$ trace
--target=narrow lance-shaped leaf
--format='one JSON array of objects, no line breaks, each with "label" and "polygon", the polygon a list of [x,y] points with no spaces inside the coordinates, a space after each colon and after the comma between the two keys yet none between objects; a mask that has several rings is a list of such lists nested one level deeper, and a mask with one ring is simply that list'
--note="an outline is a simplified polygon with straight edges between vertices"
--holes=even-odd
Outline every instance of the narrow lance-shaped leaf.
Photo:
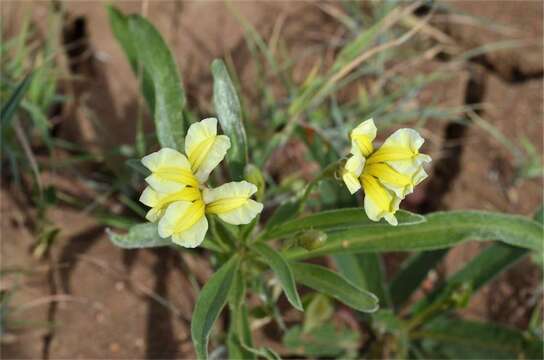
[{"label": "narrow lance-shaped leaf", "polygon": [[231,80],[226,67],[222,60],[216,59],[211,65],[214,80],[213,93],[213,97],[214,107],[223,131],[230,138],[231,146],[226,157],[231,173],[231,177],[235,180],[242,180],[248,157],[247,143],[246,134],[243,122],[240,101],[235,88]]},{"label": "narrow lance-shaped leaf", "polygon": [[107,8],[112,31],[115,37],[121,46],[133,71],[136,76],[141,76],[140,82],[143,95],[148,105],[151,114],[154,114],[155,104],[155,95],[153,82],[146,70],[139,61],[136,43],[133,39],[129,27],[129,16],[124,15],[119,9],[110,4]]},{"label": "narrow lance-shaped leaf", "polygon": [[[177,247],[170,238],[162,238],[158,235],[157,224],[151,223],[143,223],[139,224],[135,224],[130,226],[126,234],[119,234],[107,229],[106,231],[113,244],[121,248],[132,249],[158,247],[172,246]],[[206,237],[201,246],[207,249],[219,252],[224,251]],[[118,227],[122,225],[119,221],[106,221],[105,216],[95,215],[100,222],[113,226]]]},{"label": "narrow lance-shaped leaf", "polygon": [[543,227],[537,222],[527,218],[519,216],[479,211],[453,211],[451,212],[439,212],[428,215],[425,222],[419,224],[395,227],[387,225],[366,226],[326,230],[329,238],[324,245],[317,249],[309,251],[302,249],[291,250],[285,254],[288,259],[306,259],[325,255],[342,253],[380,252],[403,251],[421,251],[448,248],[468,240],[498,240],[516,246],[534,250],[541,253],[543,249],[543,243],[542,239]]},{"label": "narrow lance-shaped leaf", "polygon": [[[327,231],[342,229],[350,229],[355,227],[376,226],[386,226],[381,222],[375,222],[369,219],[361,208],[349,208],[345,209],[340,209],[324,211],[301,218],[289,221],[283,223],[277,222],[278,225],[267,231],[264,237],[268,239],[289,236],[301,231],[312,229]],[[411,225],[424,222],[426,217],[401,210],[396,213],[400,225]],[[296,203],[292,206],[300,206],[300,204]],[[287,220],[286,215],[281,220]]]},{"label": "narrow lance-shaped leaf", "polygon": [[132,40],[136,45],[138,58],[152,81],[155,96],[154,101],[154,118],[158,139],[162,147],[167,147],[182,150],[186,125],[183,118],[183,111],[185,104],[185,94],[182,88],[180,75],[171,53],[159,32],[144,18],[138,15],[130,15],[129,20],[129,29]]},{"label": "narrow lance-shaped leaf", "polygon": [[[249,325],[249,320],[247,310],[245,304],[238,304],[238,305],[230,307],[230,325],[227,340],[227,345],[229,358],[234,359],[256,359],[255,354],[246,348],[252,348],[253,344],[251,336],[251,331]],[[235,291],[236,283],[237,280],[235,279],[231,292]]]},{"label": "narrow lance-shaped leaf", "polygon": [[122,248],[131,249],[139,248],[160,247],[172,245],[171,239],[164,239],[159,237],[156,224],[149,223],[135,224],[130,228],[127,234],[118,234],[111,231],[107,231],[110,239],[115,245]]},{"label": "narrow lance-shaped leaf", "polygon": [[211,277],[202,289],[196,302],[191,323],[191,334],[197,358],[200,359],[207,359],[208,353],[207,349],[210,332],[222,309],[226,304],[231,286],[233,282],[234,276],[239,267],[240,261],[239,256],[233,256]]},{"label": "narrow lance-shaped leaf", "polygon": [[261,256],[264,261],[268,264],[277,276],[289,302],[298,310],[303,311],[303,307],[298,293],[296,287],[294,276],[288,262],[284,259],[282,255],[266,244],[262,243],[256,243],[253,247]]},{"label": "narrow lance-shaped leaf", "polygon": [[371,253],[366,253],[362,254],[340,254],[333,256],[336,266],[341,274],[350,281],[359,287],[366,289],[376,295],[383,307],[390,305],[390,296],[385,284],[384,268],[379,254]]},{"label": "narrow lance-shaped leaf", "polygon": [[356,286],[340,275],[324,267],[317,265],[305,263],[292,263],[292,268],[295,275],[296,281],[315,290],[330,296],[347,305],[357,310],[364,312],[375,312],[378,308],[378,298],[373,294]]}]

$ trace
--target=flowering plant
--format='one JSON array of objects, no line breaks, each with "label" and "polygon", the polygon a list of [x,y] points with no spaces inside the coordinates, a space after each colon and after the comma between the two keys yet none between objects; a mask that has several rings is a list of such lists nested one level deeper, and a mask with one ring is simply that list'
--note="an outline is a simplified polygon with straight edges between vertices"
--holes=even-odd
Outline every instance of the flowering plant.
[{"label": "flowering plant", "polygon": [[[375,146],[377,129],[372,119],[361,122],[335,148],[308,134],[299,117],[328,92],[331,86],[362,49],[363,37],[348,45],[325,76],[312,78],[296,94],[286,113],[290,120],[262,146],[256,144],[257,130],[247,137],[246,128],[251,121],[245,120],[238,93],[222,60],[212,62],[214,117],[195,122],[189,115],[177,66],[161,36],[149,22],[140,16],[127,16],[111,6],[109,14],[113,29],[136,73],[143,67],[142,91],[154,119],[159,150],[145,155],[141,161],[147,185],[139,200],[149,208],[141,222],[130,227],[125,234],[109,232],[112,243],[124,248],[171,247],[180,251],[197,251],[211,260],[215,271],[201,289],[193,311],[191,334],[197,358],[207,358],[210,335],[217,319],[227,304],[230,315],[225,337],[214,338],[214,346],[220,350],[225,343],[229,358],[279,358],[277,352],[256,343],[252,335],[259,309],[265,322],[276,322],[284,334],[284,344],[300,356],[341,356],[351,351],[352,356],[359,357],[358,348],[344,343],[350,339],[359,340],[360,334],[345,327],[339,329],[328,323],[333,311],[333,299],[352,309],[379,340],[370,345],[370,356],[377,349],[393,348],[398,357],[417,356],[422,348],[431,349],[442,344],[439,336],[448,326],[461,334],[465,328],[476,329],[479,325],[448,318],[451,311],[466,304],[467,298],[495,274],[530,250],[542,253],[542,224],[530,219],[480,211],[436,212],[424,216],[399,209],[400,204],[428,175],[424,168],[431,160],[430,156],[420,153],[424,140],[416,130],[404,128],[396,131],[379,146]],[[286,143],[293,136],[297,136],[312,149],[315,162],[321,165],[321,171],[286,198],[276,202],[267,187],[272,181],[264,166],[274,149]],[[401,314],[396,312],[420,285],[425,276],[448,249],[466,240],[500,240],[468,264],[480,270],[462,272]],[[382,275],[380,254],[391,251],[416,252],[390,283]],[[303,316],[303,326],[296,325],[287,329],[277,302],[281,295]],[[516,338],[516,346],[534,349],[534,338]],[[316,258],[330,259],[334,268],[303,261]],[[349,155],[347,159],[332,151],[339,148]],[[332,200],[325,203],[326,190]],[[223,158],[226,166],[218,171]],[[362,200],[356,193],[362,189]],[[300,292],[302,286],[311,292]]]}]

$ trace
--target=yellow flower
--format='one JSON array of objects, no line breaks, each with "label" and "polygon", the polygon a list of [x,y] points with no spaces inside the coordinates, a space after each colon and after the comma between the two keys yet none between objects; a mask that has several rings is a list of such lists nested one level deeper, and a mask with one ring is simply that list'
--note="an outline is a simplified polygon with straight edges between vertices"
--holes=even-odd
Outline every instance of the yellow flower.
[{"label": "yellow flower", "polygon": [[399,129],[386,139],[379,149],[374,150],[373,143],[377,131],[373,120],[369,119],[358,126],[351,132],[351,155],[344,167],[342,178],[351,194],[355,193],[362,187],[365,193],[364,204],[365,211],[370,219],[377,221],[384,217],[391,225],[397,225],[397,220],[394,214],[398,210],[400,202],[407,195],[413,192],[415,186],[428,177],[422,165],[432,160],[428,155],[418,153],[425,140],[413,129]]},{"label": "yellow flower", "polygon": [[249,198],[258,190],[256,186],[245,181],[228,183],[213,189],[206,188],[205,184],[212,170],[222,161],[230,147],[230,139],[224,135],[217,135],[217,119],[209,118],[190,126],[185,141],[185,151],[187,156],[173,149],[164,148],[143,158],[142,162],[152,173],[146,179],[148,186],[140,196],[140,201],[151,208],[145,218],[152,222],[158,222],[158,234],[163,238],[171,237],[173,242],[185,247],[196,247],[203,241],[208,228],[208,224],[205,214],[215,214],[225,222],[236,225],[249,223],[262,211],[263,205]]}]

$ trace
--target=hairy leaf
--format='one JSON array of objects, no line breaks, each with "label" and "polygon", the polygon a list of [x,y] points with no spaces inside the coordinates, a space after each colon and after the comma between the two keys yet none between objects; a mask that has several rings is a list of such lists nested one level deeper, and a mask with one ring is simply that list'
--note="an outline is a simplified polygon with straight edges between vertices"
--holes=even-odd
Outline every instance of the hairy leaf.
[{"label": "hairy leaf", "polygon": [[378,308],[378,298],[373,294],[356,286],[340,275],[324,267],[317,265],[305,263],[292,263],[292,268],[294,272],[296,280],[302,284],[327,295],[333,297],[339,301],[357,310],[364,312],[375,312]]},{"label": "hairy leaf", "polygon": [[298,293],[296,288],[295,279],[289,263],[284,259],[282,255],[265,243],[256,243],[253,247],[261,256],[263,260],[267,263],[277,276],[289,302],[298,310],[303,311],[303,307]]},{"label": "hairy leaf", "polygon": [[154,94],[154,106],[153,113],[158,139],[162,147],[168,147],[179,150],[183,150],[183,138],[185,134],[185,125],[183,115],[185,104],[185,94],[182,88],[181,79],[177,66],[168,47],[155,27],[144,18],[138,15],[130,15],[128,22],[128,26],[132,41],[136,44],[137,59],[141,62],[146,74],[148,74],[153,84]]},{"label": "hairy leaf", "polygon": [[216,59],[211,65],[214,80],[213,91],[213,97],[214,107],[223,131],[230,138],[231,146],[226,157],[231,173],[232,180],[243,180],[244,170],[248,157],[247,143],[246,134],[243,122],[240,102],[235,88],[228,73],[227,69],[222,60]]},{"label": "hairy leaf", "polygon": [[207,359],[208,355],[207,347],[210,333],[212,328],[227,300],[235,274],[238,270],[240,262],[239,257],[234,256],[224,264],[221,267],[208,281],[202,289],[196,302],[191,323],[191,334],[197,358],[200,359]]},{"label": "hairy leaf", "polygon": [[426,216],[426,221],[419,224],[395,227],[383,224],[345,228],[327,229],[328,241],[320,248],[309,251],[302,249],[291,250],[285,255],[290,259],[306,259],[326,255],[344,253],[407,251],[421,251],[448,248],[468,240],[498,240],[513,245],[542,252],[543,244],[543,226],[530,219],[520,216],[478,211],[453,211],[451,212],[438,212]]}]

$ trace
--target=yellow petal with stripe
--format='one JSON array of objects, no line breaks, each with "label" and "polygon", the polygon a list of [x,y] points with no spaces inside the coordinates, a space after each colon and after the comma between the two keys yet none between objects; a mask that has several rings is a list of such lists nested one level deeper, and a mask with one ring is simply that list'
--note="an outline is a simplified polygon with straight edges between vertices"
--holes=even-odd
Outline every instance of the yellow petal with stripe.
[{"label": "yellow petal with stripe", "polygon": [[356,144],[359,149],[364,157],[368,156],[372,153],[374,148],[372,143],[376,136],[377,129],[372,118],[363,122],[354,129],[352,131],[350,135],[352,142]]},{"label": "yellow petal with stripe", "polygon": [[189,248],[193,248],[197,247],[204,241],[208,228],[208,221],[204,215],[199,221],[185,231],[181,233],[177,233],[172,235],[172,241],[177,244],[184,247]]},{"label": "yellow petal with stripe", "polygon": [[366,166],[363,173],[372,176],[378,179],[380,183],[393,192],[402,199],[408,194],[412,193],[415,186],[421,182],[427,175],[422,167],[416,168],[417,171],[401,173],[397,171],[386,163],[374,163]]},{"label": "yellow petal with stripe", "polygon": [[358,147],[354,145],[352,152],[353,155],[347,160],[343,170],[342,178],[347,187],[351,194],[353,194],[359,190],[361,186],[359,179],[364,167],[365,159],[362,155]]},{"label": "yellow petal with stripe", "polygon": [[240,182],[232,182],[225,184],[213,189],[204,189],[203,194],[203,199],[206,204],[206,213],[215,214],[224,221],[234,225],[247,224],[253,220],[263,209],[263,205],[260,203],[249,198],[257,191],[257,186],[246,181]]},{"label": "yellow petal with stripe", "polygon": [[152,222],[157,222],[162,216],[168,205],[176,201],[194,201],[201,198],[201,193],[198,188],[186,187],[179,191],[168,193],[161,193],[156,191],[150,187],[146,187],[146,188],[141,195],[139,201],[151,208],[146,215],[146,219]]},{"label": "yellow petal with stripe", "polygon": [[204,214],[204,203],[199,200],[193,202],[183,201],[176,201],[169,205],[160,220],[158,226],[158,232],[160,237],[165,238],[172,237],[172,241],[181,246],[193,248],[197,246],[203,241],[208,228],[208,224]]},{"label": "yellow petal with stripe", "polygon": [[212,170],[222,161],[225,156],[227,151],[230,147],[230,141],[228,137],[223,135],[217,135],[217,119],[213,118],[208,118],[196,123],[192,124],[189,128],[185,142],[185,151],[188,157],[192,169],[200,183],[204,183],[208,178]]},{"label": "yellow petal with stripe", "polygon": [[404,128],[396,131],[386,139],[380,148],[376,151],[367,159],[369,164],[381,162],[386,162],[400,172],[408,171],[409,167],[414,172],[417,168],[425,162],[430,162],[431,158],[427,155],[419,153],[419,149],[423,145],[424,140],[416,130]]},{"label": "yellow petal with stripe", "polygon": [[391,191],[385,188],[377,179],[372,176],[366,175],[363,173],[361,180],[365,194],[364,203],[365,212],[369,218],[374,221],[378,221],[382,218],[385,218],[388,223],[392,225],[397,225],[398,223],[394,214],[398,210],[401,199],[398,197]]},{"label": "yellow petal with stripe", "polygon": [[189,161],[184,155],[173,149],[167,148],[162,149],[146,156],[142,160],[142,164],[153,173],[146,178],[146,182],[157,191],[167,193],[181,190],[185,186],[190,185],[196,187],[198,186],[198,181],[192,173]]}]

